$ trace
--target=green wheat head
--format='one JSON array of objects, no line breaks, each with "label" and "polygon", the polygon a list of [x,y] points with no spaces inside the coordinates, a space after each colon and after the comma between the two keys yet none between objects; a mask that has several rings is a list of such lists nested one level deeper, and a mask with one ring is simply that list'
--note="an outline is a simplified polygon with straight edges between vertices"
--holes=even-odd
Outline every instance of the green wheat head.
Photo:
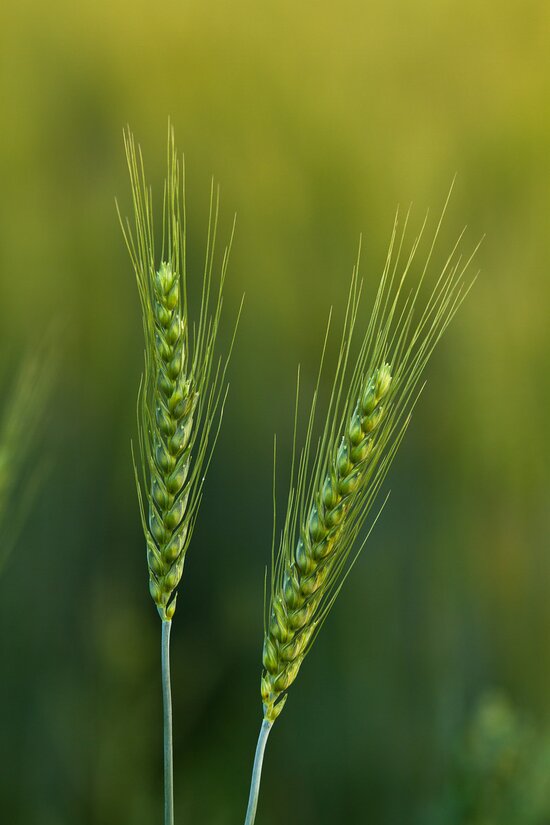
[{"label": "green wheat head", "polygon": [[122,225],[135,273],[142,307],[145,348],[144,372],[138,396],[138,430],[140,459],[136,477],[142,521],[146,541],[150,593],[162,619],[170,620],[175,613],[176,595],[199,507],[206,472],[221,420],[225,398],[225,372],[230,355],[224,361],[214,353],[222,311],[223,291],[231,242],[224,252],[218,284],[214,285],[213,269],[220,194],[211,189],[209,223],[198,320],[190,325],[187,290],[184,177],[175,146],[173,130],[169,127],[167,170],[164,192],[161,252],[156,255],[152,195],[146,180],[141,152],[129,130],[125,134],[125,146],[130,176],[134,214],[134,226],[127,219]]},{"label": "green wheat head", "polygon": [[[356,354],[352,354],[352,344],[360,307],[361,287],[357,266],[353,272],[337,366],[323,430],[318,440],[314,438],[320,372],[310,411],[304,447],[293,462],[287,510],[277,552],[274,545],[270,591],[265,613],[261,691],[265,719],[272,724],[283,709],[289,690],[366,539],[352,552],[405,433],[420,389],[419,382],[430,356],[470,287],[463,280],[470,259],[464,263],[458,251],[461,235],[432,288],[424,298],[424,284],[441,222],[438,226],[416,286],[409,291],[407,277],[410,273],[426,221],[403,264],[403,249],[409,214],[399,234],[396,218],[385,265],[369,322]],[[296,454],[297,391],[294,436]]]}]

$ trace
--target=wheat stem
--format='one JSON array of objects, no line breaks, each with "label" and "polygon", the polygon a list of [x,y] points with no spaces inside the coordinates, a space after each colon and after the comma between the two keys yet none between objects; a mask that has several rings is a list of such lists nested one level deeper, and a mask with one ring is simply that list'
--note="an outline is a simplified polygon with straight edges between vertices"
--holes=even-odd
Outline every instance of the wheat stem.
[{"label": "wheat stem", "polygon": [[[42,481],[46,467],[43,458],[39,458],[37,437],[51,389],[55,371],[54,353],[50,343],[45,339],[42,350],[30,353],[23,360],[10,384],[5,387],[2,382],[2,396],[0,408],[0,575],[10,554],[14,548],[25,517]],[[4,364],[0,361],[2,374]]]},{"label": "wheat stem", "polygon": [[170,641],[171,621],[162,621],[161,650],[161,659],[163,707],[164,755],[164,825],[174,825],[173,764],[172,702],[171,697],[170,670]]},{"label": "wheat stem", "polygon": [[255,754],[248,805],[245,822],[245,825],[253,825],[254,823],[257,809],[262,770],[264,755],[268,737],[273,723],[267,719],[263,719],[259,735]]}]

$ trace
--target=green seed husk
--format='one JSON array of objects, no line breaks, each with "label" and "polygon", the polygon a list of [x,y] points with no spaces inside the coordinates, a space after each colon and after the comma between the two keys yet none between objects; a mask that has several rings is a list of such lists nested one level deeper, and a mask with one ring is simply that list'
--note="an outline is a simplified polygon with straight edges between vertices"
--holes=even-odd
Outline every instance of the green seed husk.
[{"label": "green seed husk", "polygon": [[162,250],[158,259],[155,252],[152,196],[145,177],[142,155],[129,130],[125,134],[125,144],[131,183],[134,212],[134,228],[126,220],[122,226],[136,276],[142,309],[145,344],[145,368],[138,398],[139,467],[135,473],[146,544],[150,594],[163,621],[170,621],[175,613],[177,591],[200,502],[206,470],[219,429],[225,397],[224,378],[229,357],[223,362],[214,355],[221,314],[223,290],[231,241],[224,254],[217,289],[213,284],[213,266],[220,195],[211,190],[209,226],[199,314],[196,323],[190,328],[187,297],[185,208],[183,172],[175,147],[173,130],[169,128],[168,151],[168,170],[164,193]]}]

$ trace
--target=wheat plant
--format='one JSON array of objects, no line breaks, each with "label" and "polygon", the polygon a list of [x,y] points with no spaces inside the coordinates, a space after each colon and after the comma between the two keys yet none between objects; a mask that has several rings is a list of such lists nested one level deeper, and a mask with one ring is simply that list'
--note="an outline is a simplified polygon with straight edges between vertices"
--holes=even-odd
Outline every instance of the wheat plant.
[{"label": "wheat plant", "polygon": [[263,718],[255,756],[245,825],[255,823],[263,758],[269,733],[283,709],[290,689],[371,530],[364,538],[363,528],[411,419],[411,413],[421,389],[420,382],[429,358],[472,284],[465,284],[465,273],[472,256],[464,262],[459,252],[462,232],[433,285],[427,286],[429,268],[441,224],[441,217],[414,288],[408,287],[426,220],[405,258],[404,249],[409,213],[400,232],[396,216],[386,261],[368,322],[354,349],[354,333],[359,324],[362,286],[358,273],[358,261],[352,276],[338,358],[321,433],[316,435],[316,420],[322,368],[328,339],[328,326],[318,379],[309,414],[304,444],[300,452],[296,450],[299,388],[299,372],[294,430],[294,453],[286,513],[276,549],[273,543],[271,579],[265,604],[262,685]]},{"label": "wheat plant", "polygon": [[[37,438],[51,388],[54,374],[53,357],[51,350],[47,347],[37,352],[29,353],[23,360],[15,376],[3,389],[5,395],[0,416],[0,574],[16,542],[21,523],[27,514],[44,474],[45,468],[43,457],[37,455]],[[32,453],[35,453],[31,466],[27,466]]]},{"label": "wheat plant", "polygon": [[224,359],[215,353],[222,310],[224,286],[232,237],[223,255],[217,284],[213,276],[220,193],[212,187],[204,269],[200,278],[200,302],[197,319],[190,321],[187,286],[185,200],[183,167],[176,150],[173,130],[169,127],[166,182],[164,187],[162,235],[157,255],[152,195],[145,176],[142,154],[130,131],[125,132],[125,146],[131,184],[134,220],[121,222],[136,277],[141,304],[145,345],[144,372],[138,395],[138,426],[139,460],[134,460],[139,503],[146,546],[150,593],[162,622],[161,644],[164,744],[164,825],[174,825],[172,713],[169,652],[171,623],[176,609],[177,591],[198,512],[206,473],[221,422],[226,394],[225,374],[234,338]]}]

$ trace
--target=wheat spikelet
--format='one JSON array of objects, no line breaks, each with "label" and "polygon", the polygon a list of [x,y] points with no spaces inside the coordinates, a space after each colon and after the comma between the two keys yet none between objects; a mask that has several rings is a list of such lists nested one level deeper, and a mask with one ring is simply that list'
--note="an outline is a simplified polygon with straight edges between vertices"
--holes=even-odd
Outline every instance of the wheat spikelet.
[{"label": "wheat spikelet", "polygon": [[289,690],[356,557],[349,557],[404,435],[419,389],[419,382],[430,355],[470,288],[464,284],[465,265],[457,252],[460,237],[420,312],[423,284],[439,229],[439,224],[416,288],[403,298],[404,288],[426,221],[398,278],[398,270],[409,215],[398,238],[396,221],[385,266],[366,333],[350,370],[351,345],[362,293],[356,267],[353,273],[339,357],[323,432],[314,450],[313,435],[319,384],[315,392],[310,413],[305,444],[294,472],[294,463],[286,516],[273,566],[269,602],[266,606],[261,691],[265,721],[271,725],[283,709]]},{"label": "wheat spikelet", "polygon": [[133,231],[128,221],[123,223],[123,229],[136,275],[142,309],[145,341],[145,369],[138,399],[140,470],[136,475],[143,526],[146,540],[150,592],[162,620],[171,621],[176,607],[176,594],[199,506],[204,478],[223,412],[225,371],[228,358],[223,364],[214,354],[222,308],[222,297],[230,246],[225,250],[217,290],[213,286],[213,267],[219,200],[212,188],[207,248],[198,321],[191,328],[188,320],[184,182],[175,146],[173,130],[169,129],[168,152],[168,171],[164,194],[163,237],[160,257],[156,259],[152,199],[145,177],[142,155],[129,130],[124,136],[131,183],[135,219]]}]

